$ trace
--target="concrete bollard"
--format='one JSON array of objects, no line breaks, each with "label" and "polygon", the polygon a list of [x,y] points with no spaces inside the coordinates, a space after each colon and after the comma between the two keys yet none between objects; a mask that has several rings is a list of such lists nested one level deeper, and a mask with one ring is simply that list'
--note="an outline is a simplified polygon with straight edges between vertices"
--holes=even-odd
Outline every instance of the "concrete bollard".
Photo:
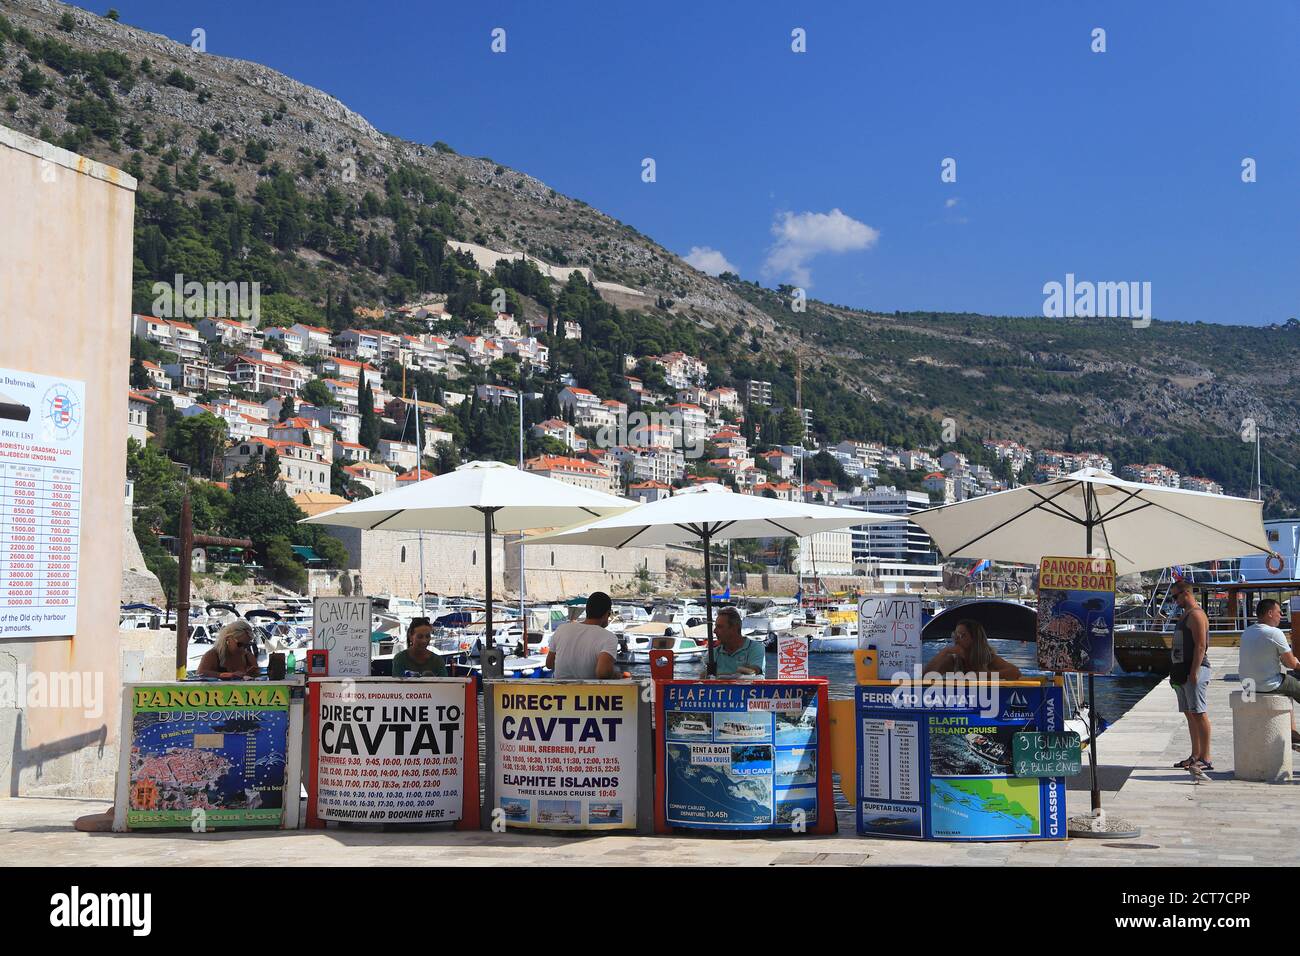
[{"label": "concrete bollard", "polygon": [[1233,725],[1234,774],[1236,779],[1272,783],[1290,782],[1293,765],[1291,742],[1292,700],[1279,694],[1257,693],[1252,701],[1243,700],[1242,692],[1238,691],[1230,694]]}]

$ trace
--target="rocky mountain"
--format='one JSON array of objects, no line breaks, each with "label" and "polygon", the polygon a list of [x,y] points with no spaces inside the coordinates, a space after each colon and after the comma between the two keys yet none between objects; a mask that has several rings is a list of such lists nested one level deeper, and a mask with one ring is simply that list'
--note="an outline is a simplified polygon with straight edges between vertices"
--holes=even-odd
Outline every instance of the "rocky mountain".
[{"label": "rocky mountain", "polygon": [[1300,505],[1300,388],[1300,322],[1266,328],[1156,321],[1144,329],[1119,320],[873,312],[793,297],[793,290],[700,273],[635,229],[492,159],[462,156],[451,143],[415,144],[383,133],[339,100],[258,64],[216,56],[54,0],[4,0],[0,30],[0,122],[133,172],[141,181],[136,271],[140,289],[180,268],[220,279],[249,277],[319,313],[344,291],[356,305],[401,302],[426,293],[449,294],[464,263],[444,247],[448,238],[592,271],[599,293],[625,311],[689,322],[736,351],[711,356],[721,379],[769,378],[779,399],[792,403],[796,375],[822,437],[880,439],[937,435],[946,418],[961,435],[1108,450],[1119,463],[1154,460],[1219,481],[1239,495],[1252,488],[1254,450],[1241,437],[1255,426],[1264,438],[1263,481],[1271,513],[1291,513]]}]

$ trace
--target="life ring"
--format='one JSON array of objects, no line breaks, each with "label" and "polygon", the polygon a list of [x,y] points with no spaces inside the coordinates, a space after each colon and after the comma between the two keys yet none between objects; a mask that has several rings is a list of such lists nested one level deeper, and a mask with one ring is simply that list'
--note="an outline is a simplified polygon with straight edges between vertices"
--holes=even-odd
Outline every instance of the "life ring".
[{"label": "life ring", "polygon": [[1278,574],[1283,570],[1285,563],[1281,555],[1272,552],[1266,560],[1266,568],[1270,574]]}]

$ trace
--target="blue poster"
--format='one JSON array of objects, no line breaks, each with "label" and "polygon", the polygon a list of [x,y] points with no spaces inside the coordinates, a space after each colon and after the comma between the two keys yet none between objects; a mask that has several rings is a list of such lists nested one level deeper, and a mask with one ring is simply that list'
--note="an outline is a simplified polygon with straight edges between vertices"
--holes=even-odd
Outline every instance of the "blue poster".
[{"label": "blue poster", "polygon": [[860,685],[856,688],[858,804],[856,811],[858,833],[867,835],[949,840],[1023,840],[1064,838],[1066,828],[1064,778],[1020,778],[1012,775],[1012,734],[1023,731],[1059,731],[1063,729],[1063,688],[1055,687],[941,682],[918,687],[881,683]]},{"label": "blue poster", "polygon": [[664,684],[665,817],[669,826],[717,829],[792,829],[812,826],[818,819],[818,759],[817,713],[819,684],[784,682],[768,684],[718,683]]}]

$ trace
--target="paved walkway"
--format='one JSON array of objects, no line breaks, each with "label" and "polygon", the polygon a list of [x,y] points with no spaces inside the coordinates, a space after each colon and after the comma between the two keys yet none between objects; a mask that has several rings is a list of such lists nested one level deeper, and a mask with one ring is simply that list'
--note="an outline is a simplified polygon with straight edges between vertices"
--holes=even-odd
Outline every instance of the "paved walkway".
[{"label": "paved walkway", "polygon": [[[0,863],[15,865],[299,865],[324,866],[407,865],[491,866],[496,865],[900,865],[1300,865],[1300,782],[1271,785],[1233,781],[1229,693],[1237,688],[1237,650],[1211,650],[1210,713],[1214,729],[1212,782],[1195,785],[1187,773],[1170,768],[1190,751],[1185,726],[1167,682],[1161,684],[1100,737],[1105,808],[1143,828],[1139,840],[1080,839],[1039,843],[931,843],[856,837],[852,812],[841,811],[839,836],[603,836],[565,837],[444,830],[376,831],[349,829],[193,834],[82,834],[70,828],[74,817],[108,808],[104,801],[49,798],[0,799]],[[1087,763],[1083,775],[1071,781],[1067,804],[1071,814],[1088,811]]]}]

